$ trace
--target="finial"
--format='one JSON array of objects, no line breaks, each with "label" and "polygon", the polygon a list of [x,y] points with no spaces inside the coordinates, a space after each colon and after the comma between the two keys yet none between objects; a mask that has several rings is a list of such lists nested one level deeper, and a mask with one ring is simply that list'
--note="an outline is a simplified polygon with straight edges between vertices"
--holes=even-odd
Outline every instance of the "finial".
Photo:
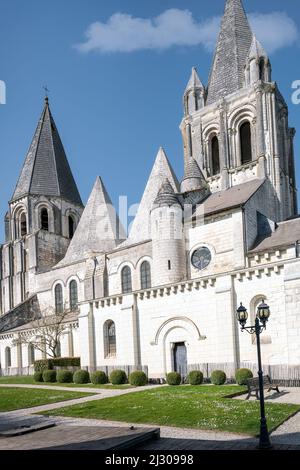
[{"label": "finial", "polygon": [[45,104],[48,104],[49,100],[48,96],[48,92],[50,91],[47,87],[47,85],[44,85],[43,88],[45,92]]}]

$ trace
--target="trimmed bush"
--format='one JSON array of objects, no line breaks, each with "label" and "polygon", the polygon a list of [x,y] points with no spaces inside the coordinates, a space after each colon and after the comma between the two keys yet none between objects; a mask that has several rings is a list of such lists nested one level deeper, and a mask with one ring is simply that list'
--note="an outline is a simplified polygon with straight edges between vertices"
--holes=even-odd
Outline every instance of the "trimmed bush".
[{"label": "trimmed bush", "polygon": [[70,367],[75,366],[80,367],[80,357],[59,357],[61,358],[57,358],[51,359],[53,366],[58,367]]},{"label": "trimmed bush", "polygon": [[146,374],[142,371],[133,371],[129,376],[129,383],[134,386],[143,386],[147,384],[148,380]]},{"label": "trimmed bush", "polygon": [[216,370],[212,372],[211,377],[211,383],[215,385],[223,385],[226,381],[226,377],[227,379],[225,372],[220,370]]},{"label": "trimmed bush", "polygon": [[196,371],[191,371],[188,376],[188,383],[191,385],[201,385],[203,382],[203,374],[201,371],[195,370]]},{"label": "trimmed bush", "polygon": [[71,371],[65,370],[58,370],[57,373],[57,382],[62,383],[72,383],[73,381],[73,374]]},{"label": "trimmed bush", "polygon": [[75,372],[73,376],[73,382],[76,384],[82,384],[89,383],[90,381],[90,376],[88,371],[84,370],[79,370]]},{"label": "trimmed bush", "polygon": [[44,359],[40,360],[36,360],[34,363],[34,370],[35,372],[47,370],[52,370],[53,368],[53,366],[52,359]]},{"label": "trimmed bush", "polygon": [[108,380],[107,377],[107,375],[102,371],[96,371],[91,374],[91,382],[94,384],[106,384]]},{"label": "trimmed bush", "polygon": [[34,373],[33,378],[35,382],[43,382],[43,375],[42,371],[38,371]]},{"label": "trimmed bush", "polygon": [[125,384],[127,381],[127,377],[125,371],[121,370],[113,370],[110,375],[109,378],[111,384],[116,385]]},{"label": "trimmed bush", "polygon": [[171,372],[167,374],[166,379],[168,385],[177,386],[181,384],[181,376],[179,373],[175,372]]},{"label": "trimmed bush", "polygon": [[251,378],[253,378],[253,374],[251,370],[246,368],[244,368],[236,370],[235,376],[237,384],[242,385],[247,385],[247,380]]},{"label": "trimmed bush", "polygon": [[42,375],[44,383],[45,382],[56,382],[56,371],[54,370],[44,370]]}]

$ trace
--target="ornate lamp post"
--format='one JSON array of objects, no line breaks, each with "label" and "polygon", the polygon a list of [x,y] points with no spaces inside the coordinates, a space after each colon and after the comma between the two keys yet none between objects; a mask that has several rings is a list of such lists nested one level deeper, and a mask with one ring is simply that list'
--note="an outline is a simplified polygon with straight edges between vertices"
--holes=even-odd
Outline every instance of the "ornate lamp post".
[{"label": "ornate lamp post", "polygon": [[237,310],[237,318],[241,326],[241,331],[247,331],[250,335],[255,333],[256,337],[258,361],[259,390],[260,402],[260,432],[259,447],[262,449],[266,449],[271,447],[267,425],[265,413],[264,393],[263,382],[263,375],[261,359],[260,336],[261,332],[266,329],[266,324],[270,316],[270,309],[268,305],[262,300],[261,304],[257,307],[257,314],[255,320],[255,325],[246,327],[246,325],[248,318],[248,313],[246,308],[241,303],[239,308]]}]

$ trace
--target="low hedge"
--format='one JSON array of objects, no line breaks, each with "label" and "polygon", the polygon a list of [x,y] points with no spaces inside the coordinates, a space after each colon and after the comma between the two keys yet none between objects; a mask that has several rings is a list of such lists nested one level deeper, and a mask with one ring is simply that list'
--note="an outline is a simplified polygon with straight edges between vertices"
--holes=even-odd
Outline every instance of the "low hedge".
[{"label": "low hedge", "polygon": [[127,382],[127,378],[126,374],[124,370],[118,370],[116,369],[111,372],[109,378],[111,384],[116,385],[124,384]]},{"label": "low hedge", "polygon": [[171,372],[167,374],[166,379],[168,385],[177,386],[181,384],[181,376],[179,373],[175,372]]},{"label": "low hedge", "polygon": [[91,382],[94,384],[106,384],[108,380],[107,375],[102,371],[96,371],[92,373],[90,377],[91,377]]},{"label": "low hedge", "polygon": [[133,371],[129,376],[129,383],[134,386],[143,386],[147,384],[148,380],[146,374],[142,371]]},{"label": "low hedge", "polygon": [[80,357],[62,357],[58,358],[51,358],[39,360],[34,361],[34,368],[35,372],[40,371],[47,370],[51,370],[55,367],[80,367]]},{"label": "low hedge", "polygon": [[203,374],[201,371],[195,370],[196,371],[191,371],[188,376],[188,383],[191,385],[201,385],[203,382]]},{"label": "low hedge", "polygon": [[89,383],[90,381],[90,376],[88,371],[84,370],[79,370],[75,372],[73,376],[73,382],[77,384],[82,384]]},{"label": "low hedge", "polygon": [[71,371],[65,370],[58,370],[57,373],[57,382],[62,383],[72,383],[73,381],[73,374]]},{"label": "low hedge", "polygon": [[38,371],[34,373],[33,378],[35,382],[43,382],[43,373],[42,371]]},{"label": "low hedge", "polygon": [[44,370],[42,374],[43,380],[45,382],[56,382],[56,371],[54,370]]},{"label": "low hedge", "polygon": [[225,372],[220,370],[216,370],[212,372],[211,376],[211,380],[212,384],[217,385],[223,385],[226,381],[226,377],[227,379]]},{"label": "low hedge", "polygon": [[243,368],[236,370],[235,376],[237,384],[242,385],[247,385],[247,380],[251,378],[253,378],[253,374],[251,370],[246,368]]}]

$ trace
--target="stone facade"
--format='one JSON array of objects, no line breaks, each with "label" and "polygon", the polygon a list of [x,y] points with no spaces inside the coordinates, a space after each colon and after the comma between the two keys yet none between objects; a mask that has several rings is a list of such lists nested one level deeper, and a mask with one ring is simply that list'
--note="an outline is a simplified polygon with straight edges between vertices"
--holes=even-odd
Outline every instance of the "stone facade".
[{"label": "stone facade", "polygon": [[[82,367],[107,370],[118,367],[134,369],[145,368],[151,378],[163,378],[167,372],[175,369],[185,375],[188,369],[221,366],[231,375],[240,364],[252,366],[256,363],[256,347],[254,339],[239,330],[235,313],[240,301],[246,306],[253,322],[258,303],[263,299],[270,305],[271,315],[267,330],[262,334],[262,352],[264,365],[300,369],[300,315],[300,220],[297,215],[296,189],[293,146],[294,130],[289,127],[287,106],[271,76],[270,59],[252,33],[240,0],[227,0],[208,87],[204,87],[194,67],[184,95],[184,115],[181,126],[184,148],[184,175],[180,185],[163,149],[159,150],[136,216],[128,236],[124,232],[101,179],[97,177],[92,193],[84,210],[64,153],[47,101],[6,216],[6,243],[1,247],[0,346],[1,370],[3,374],[29,373],[34,358],[28,345],[15,345],[14,340],[25,335],[34,337],[33,317],[27,315],[30,299],[37,299],[41,315],[49,306],[59,311],[64,306],[73,316],[60,340],[61,356],[80,356]],[[43,172],[43,160],[54,173],[48,181]]]}]

